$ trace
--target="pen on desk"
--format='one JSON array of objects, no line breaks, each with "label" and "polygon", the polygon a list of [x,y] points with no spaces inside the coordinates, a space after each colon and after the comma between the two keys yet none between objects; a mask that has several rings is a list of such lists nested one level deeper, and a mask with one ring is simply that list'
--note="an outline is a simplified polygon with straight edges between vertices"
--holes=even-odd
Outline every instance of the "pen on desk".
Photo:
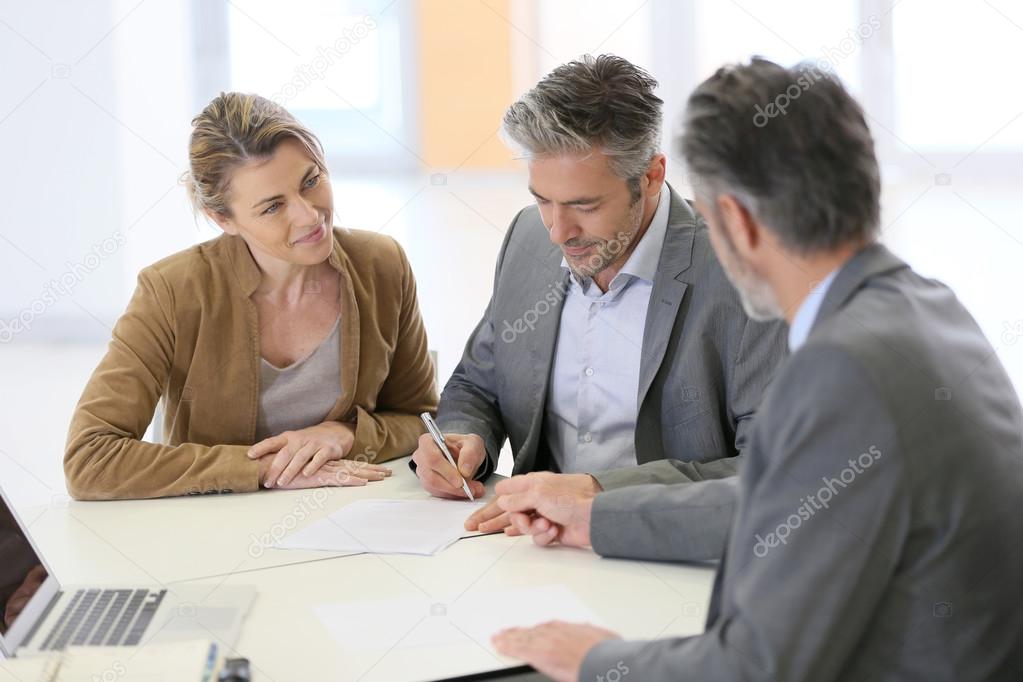
[{"label": "pen on desk", "polygon": [[[428,411],[421,414],[421,418],[428,430],[434,440],[447,460],[457,471],[458,467],[454,459],[446,445],[443,435]],[[459,473],[462,483],[462,488],[471,501],[476,501],[464,477]]]},{"label": "pen on desk", "polygon": [[218,659],[218,647],[215,642],[211,642],[208,650],[206,666],[205,667],[202,678],[202,682],[211,682],[212,678]]}]

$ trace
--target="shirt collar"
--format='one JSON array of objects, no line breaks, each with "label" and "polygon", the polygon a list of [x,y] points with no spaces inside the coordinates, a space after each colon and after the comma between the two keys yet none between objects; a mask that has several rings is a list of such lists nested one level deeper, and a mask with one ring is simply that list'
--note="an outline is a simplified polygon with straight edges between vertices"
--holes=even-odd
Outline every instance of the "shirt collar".
[{"label": "shirt collar", "polygon": [[[670,207],[670,192],[666,184],[661,189],[657,207],[648,227],[633,251],[619,272],[612,281],[610,289],[615,287],[615,280],[624,275],[633,277],[652,283],[656,274],[667,230]],[[570,269],[567,260],[563,257],[561,263],[561,267],[566,270]]]},{"label": "shirt collar", "polygon": [[836,268],[815,286],[801,304],[794,317],[790,326],[788,336],[788,343],[790,352],[794,352],[805,343],[825,297],[833,281],[841,268]]},{"label": "shirt collar", "polygon": [[667,229],[670,206],[670,192],[665,184],[661,189],[657,208],[645,233],[641,238],[635,249],[618,274],[627,274],[652,283],[656,273]]}]

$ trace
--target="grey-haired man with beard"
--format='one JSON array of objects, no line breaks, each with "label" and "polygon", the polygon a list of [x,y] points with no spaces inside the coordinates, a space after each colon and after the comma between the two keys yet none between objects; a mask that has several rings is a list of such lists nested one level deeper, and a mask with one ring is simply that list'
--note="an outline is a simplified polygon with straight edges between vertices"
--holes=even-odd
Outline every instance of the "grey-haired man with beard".
[{"label": "grey-haired man with beard", "polygon": [[[695,637],[629,642],[593,626],[558,623],[502,632],[494,639],[498,651],[527,661],[556,680],[600,680],[625,666],[635,680],[1000,681],[1023,680],[1023,514],[1023,417],[1017,396],[994,350],[956,296],[940,282],[923,278],[878,242],[880,181],[873,143],[861,109],[837,81],[806,65],[790,69],[756,58],[749,64],[721,69],[689,97],[681,146],[689,169],[701,177],[696,203],[708,221],[712,244],[753,319],[786,318],[791,355],[778,371],[757,414],[739,484],[739,504],[718,576],[705,633]],[[541,544],[590,545],[602,555],[675,560],[686,558],[675,515],[693,500],[668,488],[637,487],[625,497],[553,494],[540,483],[513,479],[498,484],[499,502],[515,526]],[[758,126],[754,108],[798,90],[786,112]]]},{"label": "grey-haired man with beard", "polygon": [[[693,559],[719,556],[733,510],[735,474],[759,400],[785,350],[781,325],[750,321],[713,253],[702,218],[665,182],[666,158],[660,151],[662,101],[653,93],[657,83],[643,70],[621,58],[604,54],[561,65],[508,109],[503,122],[505,137],[526,159],[534,205],[520,211],[509,229],[498,260],[492,299],[444,390],[436,417],[459,468],[450,466],[427,434],[412,457],[423,486],[435,496],[464,497],[463,476],[478,497],[506,439],[511,440],[515,474],[529,474],[560,490],[585,493],[643,483],[686,483],[696,503],[677,518],[689,531],[687,551]],[[468,519],[469,529],[516,531],[493,503]]]}]

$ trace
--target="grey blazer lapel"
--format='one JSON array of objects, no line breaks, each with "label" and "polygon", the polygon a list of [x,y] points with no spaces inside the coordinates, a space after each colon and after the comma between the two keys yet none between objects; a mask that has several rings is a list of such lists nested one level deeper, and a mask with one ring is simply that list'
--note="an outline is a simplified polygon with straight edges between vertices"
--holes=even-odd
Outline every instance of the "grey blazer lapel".
[{"label": "grey blazer lapel", "polygon": [[[516,454],[516,462],[530,460],[528,470],[532,470],[542,427],[548,387],[560,325],[560,320],[569,283],[570,274],[560,266],[562,253],[556,245],[550,244],[550,248],[543,257],[535,262],[529,288],[523,292],[523,299],[531,310],[535,304],[539,314],[534,329],[529,336],[530,367],[532,371],[531,384],[533,393],[536,397],[533,410],[529,418],[528,434],[520,452]],[[554,302],[550,301],[552,292],[556,294]]]},{"label": "grey blazer lapel", "polygon": [[640,370],[638,404],[642,405],[646,395],[662,363],[680,305],[688,285],[681,279],[682,273],[690,267],[696,226],[696,215],[670,186],[666,186],[670,194],[670,207],[668,223],[664,244],[650,296],[644,331]]}]

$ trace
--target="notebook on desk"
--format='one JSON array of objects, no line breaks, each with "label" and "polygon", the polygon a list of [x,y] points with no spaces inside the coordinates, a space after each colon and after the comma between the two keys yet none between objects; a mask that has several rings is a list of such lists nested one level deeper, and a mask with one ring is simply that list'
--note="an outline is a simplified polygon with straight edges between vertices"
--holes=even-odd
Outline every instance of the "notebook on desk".
[{"label": "notebook on desk", "polygon": [[114,647],[70,647],[64,651],[47,656],[34,656],[0,661],[0,680],[14,679],[24,682],[96,682],[102,680],[116,680],[120,682],[211,682],[216,680],[223,659],[215,642],[201,640],[163,644],[149,644],[143,650]]}]

